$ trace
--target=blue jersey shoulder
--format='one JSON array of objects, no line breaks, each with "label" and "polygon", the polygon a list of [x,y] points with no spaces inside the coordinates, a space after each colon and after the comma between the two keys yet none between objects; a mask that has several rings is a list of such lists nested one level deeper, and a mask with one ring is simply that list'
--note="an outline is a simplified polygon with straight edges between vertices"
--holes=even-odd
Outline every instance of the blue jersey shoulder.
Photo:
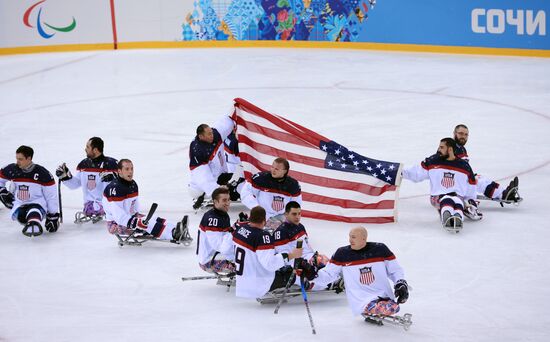
[{"label": "blue jersey shoulder", "polygon": [[359,250],[355,250],[348,246],[342,247],[337,250],[331,259],[337,263],[349,263],[357,261],[380,258],[385,259],[393,257],[393,254],[385,244],[376,242],[367,242],[367,245],[363,248]]},{"label": "blue jersey shoulder", "polygon": [[189,165],[192,169],[201,165],[206,164],[210,161],[212,155],[218,148],[222,142],[220,133],[213,127],[213,132],[214,138],[212,143],[208,143],[200,140],[198,136],[192,141],[190,147],[189,151],[190,165]]},{"label": "blue jersey shoulder", "polygon": [[208,227],[224,229],[226,230],[230,228],[231,224],[230,223],[230,218],[227,212],[222,211],[215,208],[212,208],[206,212],[203,216],[201,220],[200,225],[204,227]]},{"label": "blue jersey shoulder", "polygon": [[108,198],[118,198],[122,199],[125,197],[130,197],[138,194],[138,184],[134,181],[129,182],[124,180],[120,178],[116,178],[112,182],[107,185],[104,190],[104,196]]},{"label": "blue jersey shoulder", "polygon": [[301,195],[301,188],[297,180],[289,176],[284,177],[282,180],[274,179],[269,171],[265,171],[255,174],[252,178],[252,182],[253,186],[260,189],[264,191],[272,191],[285,194],[289,196],[295,197]]}]

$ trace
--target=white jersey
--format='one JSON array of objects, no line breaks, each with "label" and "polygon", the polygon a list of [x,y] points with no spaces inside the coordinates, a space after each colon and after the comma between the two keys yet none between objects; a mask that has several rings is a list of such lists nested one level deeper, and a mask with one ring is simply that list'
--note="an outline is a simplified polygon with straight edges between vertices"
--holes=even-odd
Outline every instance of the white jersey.
[{"label": "white jersey", "polygon": [[205,265],[212,260],[214,256],[218,253],[217,259],[221,258],[227,260],[232,261],[234,257],[234,246],[231,231],[230,217],[226,212],[213,208],[204,214],[199,226],[197,240],[197,249],[196,253],[200,264]]},{"label": "white jersey", "polygon": [[[113,227],[116,225],[128,228],[128,224],[133,215],[139,213],[140,208],[138,187],[135,181],[129,182],[117,177],[116,179],[109,183],[105,189],[102,204],[105,211],[107,224],[111,233],[117,232]],[[139,220],[136,227],[146,231],[154,237],[167,240],[172,240],[172,230],[177,225],[162,218],[157,216],[153,216],[146,226]]]},{"label": "white jersey", "polygon": [[129,182],[119,178],[118,178],[113,181],[105,188],[102,202],[106,215],[106,221],[112,221],[121,226],[127,226],[129,221],[135,213],[139,213],[140,207],[138,186],[135,181]]},{"label": "white jersey", "polygon": [[323,288],[343,275],[348,303],[354,315],[362,314],[366,306],[372,301],[379,297],[388,298],[395,300],[394,292],[388,278],[394,283],[404,278],[404,273],[401,267],[398,263],[393,253],[383,243],[368,242],[366,246],[360,250],[354,250],[349,246],[339,248],[333,256],[327,266],[318,271],[318,276],[313,281],[314,285],[313,290],[318,290]]},{"label": "white jersey", "polygon": [[295,225],[289,222],[284,222],[273,233],[275,249],[278,253],[289,253],[296,248],[297,243],[298,239],[303,241],[302,246],[302,257],[306,260],[310,260],[315,253],[309,244],[308,236],[304,226],[301,224]]},{"label": "white jersey", "polygon": [[240,193],[241,201],[246,206],[251,209],[256,206],[260,206],[265,209],[267,219],[275,216],[284,214],[286,204],[291,201],[295,201],[301,204],[302,202],[301,189],[298,181],[289,176],[287,176],[282,179],[274,179],[269,172],[265,171],[256,174],[249,180],[246,181]]},{"label": "white jersey", "polygon": [[93,202],[102,203],[103,192],[108,182],[102,182],[100,174],[103,172],[117,172],[117,162],[115,159],[101,155],[101,156],[95,159],[87,158],[81,161],[78,165],[75,173],[71,179],[63,181],[64,185],[71,189],[75,189],[82,187],[84,203],[91,201]]},{"label": "white jersey", "polygon": [[235,256],[234,260],[236,265],[236,294],[238,297],[251,298],[258,298],[266,294],[269,290],[275,278],[275,272],[286,264],[284,258],[281,254],[277,254],[274,247],[272,238],[268,232],[260,229],[244,225],[239,228],[233,235],[233,240],[235,244]]},{"label": "white jersey", "polygon": [[476,181],[474,173],[467,162],[461,159],[457,159],[450,161],[442,159],[437,155],[433,155],[417,165],[403,169],[403,178],[410,180],[414,182],[419,182],[428,179],[430,180],[430,194],[433,196],[443,195],[453,193],[464,199],[476,199]]},{"label": "white jersey", "polygon": [[37,164],[30,166],[27,170],[23,170],[14,163],[8,165],[0,170],[0,187],[5,187],[7,181],[12,181],[14,188],[14,200],[13,207],[11,211],[12,217],[16,213],[17,209],[23,205],[30,204],[37,204],[41,206],[46,213],[55,214],[59,213],[59,204],[57,191],[53,177],[50,172],[43,167]]},{"label": "white jersey", "polygon": [[224,139],[232,132],[234,125],[234,121],[229,117],[225,116],[213,126],[214,141],[210,144],[199,140],[198,135],[191,143],[189,153],[189,157],[190,161],[189,165],[191,178],[189,185],[191,191],[195,193],[205,193],[208,197],[219,186],[217,182],[218,177],[223,173],[228,173],[228,169],[224,147]]}]

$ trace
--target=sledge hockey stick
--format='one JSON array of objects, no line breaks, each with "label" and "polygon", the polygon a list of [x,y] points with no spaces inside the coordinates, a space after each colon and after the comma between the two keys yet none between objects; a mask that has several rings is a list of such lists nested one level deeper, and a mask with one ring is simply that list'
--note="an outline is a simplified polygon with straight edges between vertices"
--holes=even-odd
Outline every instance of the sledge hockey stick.
[{"label": "sledge hockey stick", "polygon": [[311,313],[309,306],[305,289],[304,284],[304,277],[303,274],[300,278],[300,283],[302,295],[306,309],[309,319],[310,325],[312,329],[312,334],[316,334],[316,332],[313,321]]},{"label": "sledge hockey stick", "polygon": [[59,219],[60,223],[63,223],[63,218],[62,205],[61,188],[61,182],[62,181],[58,180],[58,196],[59,214]]},{"label": "sledge hockey stick", "polygon": [[221,278],[218,276],[214,276],[214,275],[212,276],[201,276],[185,277],[181,277],[182,281],[200,280],[213,279],[217,279]]},{"label": "sledge hockey stick", "polygon": [[157,203],[153,203],[145,219],[146,220],[142,220],[142,225],[143,223],[146,227],[149,221],[152,217],[156,210],[158,206],[158,204]]},{"label": "sledge hockey stick", "polygon": [[[279,309],[283,302],[287,293],[288,293],[289,289],[292,284],[293,277],[290,277],[285,287],[285,289],[277,304],[277,305],[274,311],[274,314],[278,314]],[[295,271],[299,265],[301,258],[297,258],[296,260],[295,258],[294,269],[294,273]],[[296,248],[300,249],[302,246],[303,241],[298,239],[297,243]]]}]

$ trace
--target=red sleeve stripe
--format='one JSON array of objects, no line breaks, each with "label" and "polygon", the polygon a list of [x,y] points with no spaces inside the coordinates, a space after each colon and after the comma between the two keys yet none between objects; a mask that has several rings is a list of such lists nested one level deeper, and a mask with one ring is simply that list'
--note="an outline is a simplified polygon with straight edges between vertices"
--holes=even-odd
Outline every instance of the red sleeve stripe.
[{"label": "red sleeve stripe", "polygon": [[261,245],[257,247],[257,250],[265,250],[274,249],[274,245],[273,244],[270,244],[266,245]]},{"label": "red sleeve stripe", "polygon": [[244,242],[239,239],[235,238],[233,240],[235,244],[239,245],[248,249],[252,251],[256,251],[256,249]]},{"label": "red sleeve stripe", "polygon": [[136,197],[138,196],[138,192],[136,192],[123,196],[105,196],[109,202],[116,202],[123,201],[126,199]]},{"label": "red sleeve stripe", "polygon": [[292,241],[296,240],[305,235],[307,236],[306,232],[304,231],[299,231],[297,234],[290,238],[290,241]]},{"label": "red sleeve stripe", "polygon": [[199,227],[202,231],[207,232],[205,231],[223,232],[229,232],[231,228],[232,227],[211,227],[207,226],[199,225]]},{"label": "red sleeve stripe", "polygon": [[292,240],[288,239],[283,239],[285,240],[278,240],[277,242],[277,239],[274,243],[275,246],[281,246],[286,244],[290,242]]},{"label": "red sleeve stripe", "polygon": [[39,184],[43,186],[50,186],[55,185],[55,181],[53,180],[46,182],[41,182],[37,180],[26,178],[16,178],[12,179],[13,182],[28,183],[32,183]]},{"label": "red sleeve stripe", "polygon": [[392,260],[396,259],[395,255],[391,254],[393,255],[386,257],[380,257],[364,259],[348,262],[343,261],[345,262],[336,261],[332,259],[331,260],[330,262],[336,265],[341,266],[354,266],[372,263],[378,262],[382,262],[388,260]]}]

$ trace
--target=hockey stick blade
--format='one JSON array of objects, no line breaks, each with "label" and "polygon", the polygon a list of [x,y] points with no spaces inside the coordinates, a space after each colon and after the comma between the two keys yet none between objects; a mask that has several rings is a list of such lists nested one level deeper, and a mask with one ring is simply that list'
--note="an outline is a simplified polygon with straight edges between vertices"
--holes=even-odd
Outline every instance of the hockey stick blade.
[{"label": "hockey stick blade", "polygon": [[158,204],[157,203],[153,203],[144,221],[143,219],[142,222],[145,225],[147,225],[150,219],[151,219],[155,212],[158,206]]}]

